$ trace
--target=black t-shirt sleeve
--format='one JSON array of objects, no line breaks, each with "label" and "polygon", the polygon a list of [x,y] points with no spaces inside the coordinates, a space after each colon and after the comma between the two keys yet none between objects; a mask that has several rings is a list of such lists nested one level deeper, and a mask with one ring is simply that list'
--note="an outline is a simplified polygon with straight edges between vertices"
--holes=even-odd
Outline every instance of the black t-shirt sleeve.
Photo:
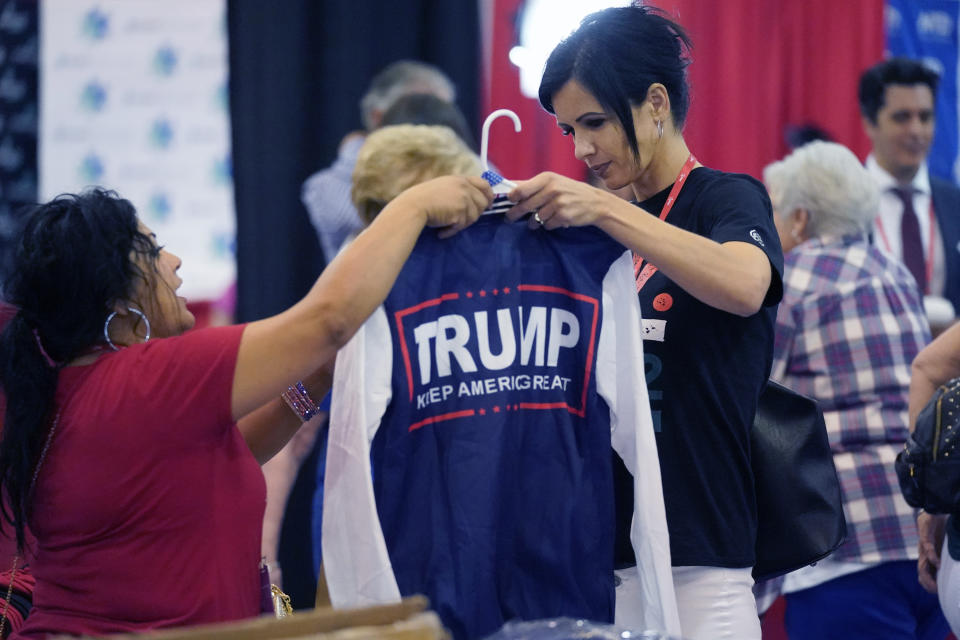
[{"label": "black t-shirt sleeve", "polygon": [[772,207],[766,191],[762,184],[749,176],[738,174],[724,174],[700,194],[696,203],[699,218],[706,223],[705,235],[718,243],[736,241],[745,242],[758,247],[767,255],[771,268],[771,282],[764,300],[764,306],[776,305],[782,298],[783,255],[777,231],[773,221]]}]

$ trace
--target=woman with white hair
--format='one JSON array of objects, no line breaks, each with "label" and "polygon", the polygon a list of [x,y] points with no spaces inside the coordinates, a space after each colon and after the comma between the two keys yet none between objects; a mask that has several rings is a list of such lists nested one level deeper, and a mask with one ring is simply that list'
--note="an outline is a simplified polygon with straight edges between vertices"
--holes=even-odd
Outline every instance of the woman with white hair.
[{"label": "woman with white hair", "polygon": [[786,576],[783,589],[787,594],[786,627],[791,640],[837,638],[945,638],[948,630],[936,598],[922,589],[915,576],[918,541],[914,512],[901,497],[893,463],[908,434],[908,397],[911,361],[929,340],[929,329],[915,280],[902,264],[868,243],[868,228],[877,211],[879,194],[869,174],[851,151],[835,143],[813,142],[763,170],[785,256],[784,293],[777,317],[772,378],[803,394],[817,399],[823,411],[841,485],[848,528],[847,540],[830,558]]}]

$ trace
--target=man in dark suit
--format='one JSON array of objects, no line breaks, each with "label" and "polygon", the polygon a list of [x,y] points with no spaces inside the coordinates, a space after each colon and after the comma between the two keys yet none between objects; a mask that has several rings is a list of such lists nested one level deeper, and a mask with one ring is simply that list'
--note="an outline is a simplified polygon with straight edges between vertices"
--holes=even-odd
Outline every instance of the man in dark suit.
[{"label": "man in dark suit", "polygon": [[[953,183],[930,175],[926,163],[934,132],[934,101],[939,79],[938,74],[918,61],[905,58],[892,58],[865,70],[860,79],[858,96],[864,127],[873,147],[865,165],[881,189],[880,211],[874,224],[874,243],[902,260],[914,275],[923,295],[945,298],[960,312],[960,189]],[[932,313],[928,300],[928,313]]]},{"label": "man in dark suit", "polygon": [[[894,58],[870,67],[860,78],[858,95],[864,127],[874,147],[865,164],[881,191],[880,210],[874,224],[874,241],[879,247],[900,258],[913,274],[922,293],[927,296],[927,312],[933,321],[930,327],[935,331],[944,329],[952,314],[937,319],[932,311],[931,297],[943,297],[951,303],[956,311],[960,309],[960,189],[952,183],[929,175],[926,161],[934,134],[934,98],[940,77],[917,60]],[[919,540],[918,572],[921,584],[928,590],[936,590],[936,575],[944,536],[943,521],[921,511],[917,521]]]}]

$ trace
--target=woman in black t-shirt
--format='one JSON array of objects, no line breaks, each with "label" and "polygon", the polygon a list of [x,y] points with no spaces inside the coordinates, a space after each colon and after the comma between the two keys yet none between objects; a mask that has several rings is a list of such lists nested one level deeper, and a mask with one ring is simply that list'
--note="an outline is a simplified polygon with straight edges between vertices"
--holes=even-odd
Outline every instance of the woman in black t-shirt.
[{"label": "woman in black t-shirt", "polygon": [[[681,27],[648,6],[607,9],[587,17],[574,33],[558,45],[549,58],[539,91],[542,106],[555,115],[564,135],[573,135],[575,152],[611,190],[631,186],[637,202],[629,203],[607,192],[549,172],[520,183],[508,197],[518,203],[507,215],[513,220],[534,209],[530,224],[548,229],[594,224],[634,251],[637,285],[644,321],[646,369],[657,439],[681,627],[685,639],[760,639],[760,629],[751,589],[757,516],[750,461],[749,432],[760,393],[768,377],[772,356],[774,315],[781,295],[782,253],[764,186],[748,176],[722,173],[699,165],[680,134],[690,101],[685,71],[690,40]],[[634,569],[623,569],[617,591],[617,623],[630,624],[639,577]],[[618,529],[629,528],[629,520],[618,520]],[[617,480],[618,493],[627,483]]]}]

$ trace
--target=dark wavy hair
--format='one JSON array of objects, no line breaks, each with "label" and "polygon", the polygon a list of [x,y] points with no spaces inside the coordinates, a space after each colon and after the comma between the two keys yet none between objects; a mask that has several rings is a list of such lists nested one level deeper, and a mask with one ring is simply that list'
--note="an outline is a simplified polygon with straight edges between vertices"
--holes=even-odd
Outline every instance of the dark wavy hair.
[{"label": "dark wavy hair", "polygon": [[605,109],[615,114],[624,130],[628,142],[635,156],[640,155],[631,107],[643,103],[650,86],[655,83],[664,84],[670,99],[671,111],[676,129],[682,130],[690,103],[690,93],[686,75],[692,41],[682,27],[668,18],[664,12],[654,7],[634,5],[607,9],[588,15],[573,33],[557,45],[548,58],[539,89],[539,100],[544,109],[554,115],[553,97],[572,78],[591,93]]},{"label": "dark wavy hair", "polygon": [[4,288],[4,299],[18,310],[0,334],[0,383],[7,402],[0,445],[0,491],[7,500],[2,507],[2,520],[14,527],[18,549],[23,550],[25,529],[32,515],[32,480],[54,416],[54,397],[60,368],[103,342],[103,324],[115,305],[132,297],[138,279],[150,282],[156,276],[139,265],[154,264],[158,251],[152,239],[140,231],[134,206],[111,191],[95,189],[79,194],[65,194],[32,209],[26,215],[14,248],[13,271]]}]

